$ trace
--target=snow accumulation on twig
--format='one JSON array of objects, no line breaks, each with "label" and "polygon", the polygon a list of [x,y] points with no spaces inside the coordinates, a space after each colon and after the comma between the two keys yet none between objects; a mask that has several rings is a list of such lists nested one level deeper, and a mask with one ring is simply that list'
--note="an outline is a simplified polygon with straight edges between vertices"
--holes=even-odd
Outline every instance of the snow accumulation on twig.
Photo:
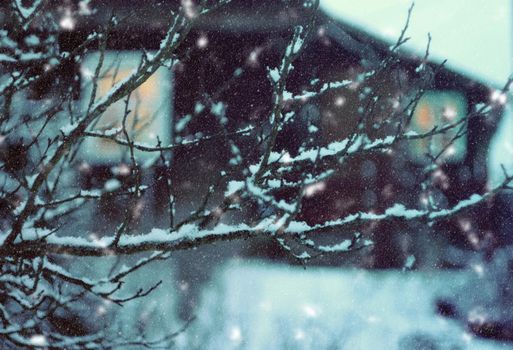
[{"label": "snow accumulation on twig", "polygon": [[[282,222],[275,217],[271,217],[261,220],[255,227],[244,224],[229,225],[223,223],[217,224],[213,229],[204,229],[195,224],[183,225],[179,230],[171,232],[167,229],[154,228],[149,233],[137,235],[123,235],[115,246],[111,245],[115,236],[107,236],[94,240],[78,237],[51,235],[41,239],[42,234],[30,236],[25,234],[23,240],[17,240],[13,246],[9,247],[3,246],[0,250],[0,255],[11,255],[14,251],[44,254],[51,253],[91,256],[97,256],[117,254],[133,254],[146,251],[173,251],[193,248],[203,244],[219,241],[263,236],[272,237],[278,233],[292,236],[318,232],[329,229],[349,227],[366,222],[399,219],[408,220],[423,219],[430,223],[444,219],[484,201],[505,185],[511,182],[513,178],[508,178],[504,184],[483,195],[474,194],[467,199],[461,201],[451,208],[433,211],[428,210],[410,209],[401,204],[397,203],[380,214],[365,212],[361,212],[349,215],[343,218],[311,226],[302,221],[291,221],[284,227]],[[346,243],[341,241],[340,245],[329,248],[316,247],[323,251],[343,251]],[[233,187],[240,187],[240,182]]]}]

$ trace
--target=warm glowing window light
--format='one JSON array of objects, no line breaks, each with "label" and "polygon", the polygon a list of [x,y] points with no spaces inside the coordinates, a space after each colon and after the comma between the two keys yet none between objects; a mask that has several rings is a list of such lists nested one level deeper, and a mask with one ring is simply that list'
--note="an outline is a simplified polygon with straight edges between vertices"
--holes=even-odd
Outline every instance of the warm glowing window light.
[{"label": "warm glowing window light", "polygon": [[[410,130],[420,133],[426,133],[432,130],[436,126],[440,128],[451,124],[456,123],[466,116],[467,112],[467,101],[463,94],[455,91],[429,91],[422,96],[415,110],[410,126]],[[442,155],[440,159],[449,162],[457,162],[462,161],[465,156],[467,143],[466,134],[456,140],[452,141],[456,134],[461,131],[461,127],[465,128],[467,125],[460,124],[450,130],[432,137],[414,141],[408,144],[408,153],[413,160],[419,163],[426,163],[430,159],[425,155],[429,153],[434,156],[436,156],[443,151]]]},{"label": "warm glowing window light", "polygon": [[[150,78],[131,94],[128,108],[130,112],[127,116],[125,123],[126,129],[132,141],[152,146],[156,146],[159,139],[163,145],[169,144],[171,137],[171,90],[172,78],[170,70],[162,66]],[[137,51],[106,51],[100,77],[98,81],[96,99],[100,99],[108,94],[112,86],[126,78],[140,65],[142,53]],[[128,148],[119,145],[108,139],[96,138],[87,138],[84,150],[84,156],[87,160],[95,162],[114,162],[122,160],[127,154]],[[111,134],[115,133],[119,139],[124,139],[124,135],[120,130],[123,124],[123,118],[125,111],[125,97],[109,107],[98,120],[93,129],[95,131]],[[99,52],[87,56],[81,68],[83,80],[82,106],[85,112],[90,99],[94,74],[99,58]],[[150,157],[152,153],[136,152],[138,158]]]}]

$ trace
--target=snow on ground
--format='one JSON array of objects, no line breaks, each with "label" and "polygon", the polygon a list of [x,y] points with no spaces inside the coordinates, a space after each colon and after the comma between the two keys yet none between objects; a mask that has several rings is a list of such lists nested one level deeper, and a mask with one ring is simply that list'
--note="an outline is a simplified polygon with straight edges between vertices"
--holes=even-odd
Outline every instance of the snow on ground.
[{"label": "snow on ground", "polygon": [[110,305],[116,312],[114,318],[121,324],[121,332],[126,335],[126,338],[143,335],[152,340],[160,339],[169,335],[180,329],[183,324],[178,318],[175,313],[177,296],[176,289],[176,284],[172,277],[173,272],[168,260],[167,261],[154,262],[137,271],[127,279],[127,283],[124,284],[122,295],[127,296],[131,296],[138,292],[141,286],[145,291],[161,281],[159,287],[153,291],[148,296],[131,301],[120,307],[114,305]]},{"label": "snow on ground", "polygon": [[435,315],[435,300],[442,296],[454,298],[469,278],[469,272],[447,271],[417,272],[383,271],[368,271],[355,269],[311,268],[292,267],[259,262],[241,262],[236,260],[229,263],[219,270],[212,283],[205,287],[200,308],[197,312],[198,319],[179,339],[182,349],[358,349],[476,349],[481,350],[512,349],[513,345],[475,338],[466,331],[459,322]]},{"label": "snow on ground", "polygon": [[[130,274],[121,288],[112,296],[117,299],[122,299],[131,297],[140,291],[144,292],[161,281],[159,286],[148,295],[125,303],[121,306],[111,302],[97,298],[90,299],[88,303],[82,305],[85,311],[83,315],[86,319],[86,323],[93,329],[102,330],[107,326],[111,326],[118,331],[118,341],[125,339],[132,339],[143,336],[152,341],[166,337],[183,327],[184,322],[178,319],[176,312],[177,292],[173,268],[168,259],[163,261],[155,261]],[[131,265],[137,261],[139,257],[124,257],[117,262],[113,256],[111,260],[97,260],[84,258],[73,266],[73,273],[95,280],[107,275],[114,265],[118,271],[124,264]],[[134,349],[140,349],[137,347],[119,346],[115,350]]]}]

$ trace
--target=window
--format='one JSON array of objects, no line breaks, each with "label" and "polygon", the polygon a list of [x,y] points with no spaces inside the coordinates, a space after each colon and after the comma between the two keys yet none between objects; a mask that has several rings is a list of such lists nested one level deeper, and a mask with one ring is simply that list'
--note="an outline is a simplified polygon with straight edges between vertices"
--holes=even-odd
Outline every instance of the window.
[{"label": "window", "polygon": [[[157,145],[159,139],[163,145],[169,144],[171,137],[171,123],[172,95],[171,88],[172,80],[171,73],[166,67],[160,67],[150,78],[130,95],[128,107],[129,112],[125,122],[125,126],[132,141],[153,146]],[[134,51],[106,51],[97,86],[96,99],[101,98],[108,94],[112,86],[126,78],[138,67],[141,62],[142,52]],[[87,138],[83,158],[91,163],[109,163],[118,162],[128,157],[127,149],[106,138]],[[125,139],[121,130],[126,106],[124,98],[110,106],[97,121],[94,127],[94,131],[112,134],[117,134],[119,139]],[[81,69],[83,83],[82,106],[85,111],[91,97],[94,73],[99,60],[99,52],[95,52],[84,59]],[[150,153],[136,151],[139,160],[153,155]]]},{"label": "window", "polygon": [[[422,96],[417,105],[411,122],[410,129],[418,133],[426,133],[432,130],[435,126],[439,128],[455,123],[459,121],[467,115],[467,102],[465,97],[462,93],[453,91],[429,91]],[[442,157],[446,162],[453,163],[462,161],[466,153],[467,143],[466,134],[456,139],[454,139],[464,125],[458,125],[447,132],[426,139],[418,140],[409,144],[408,152],[413,161],[420,163],[425,163],[430,162],[426,154],[436,156],[443,151]]]}]

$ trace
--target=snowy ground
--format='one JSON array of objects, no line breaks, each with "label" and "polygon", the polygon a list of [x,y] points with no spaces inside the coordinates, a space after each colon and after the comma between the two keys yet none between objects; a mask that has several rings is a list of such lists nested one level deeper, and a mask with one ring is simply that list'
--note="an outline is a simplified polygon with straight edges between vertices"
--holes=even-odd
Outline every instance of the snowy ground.
[{"label": "snowy ground", "polygon": [[257,262],[243,262],[235,260],[221,268],[211,283],[205,285],[196,321],[178,340],[182,349],[348,349],[352,350],[385,349],[452,349],[513,349],[513,345],[475,338],[465,330],[461,323],[438,316],[435,312],[435,300],[442,296],[455,298],[464,286],[470,272],[446,271],[419,272],[344,270],[332,268],[309,268],[305,271],[301,268]]}]

